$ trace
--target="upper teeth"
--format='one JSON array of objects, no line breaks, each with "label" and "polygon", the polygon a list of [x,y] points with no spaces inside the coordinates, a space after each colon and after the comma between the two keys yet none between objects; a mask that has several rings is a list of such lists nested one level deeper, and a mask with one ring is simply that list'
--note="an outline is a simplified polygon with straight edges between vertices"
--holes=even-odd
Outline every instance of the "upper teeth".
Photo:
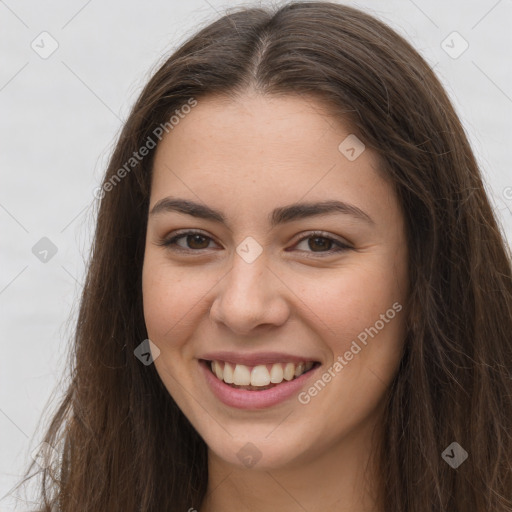
[{"label": "upper teeth", "polygon": [[217,361],[211,361],[211,368],[214,374],[221,380],[229,384],[233,384],[242,386],[246,385],[257,386],[266,386],[271,383],[278,384],[285,380],[289,381],[299,376],[312,368],[314,362],[286,363],[275,363],[271,365],[259,365],[252,367],[239,364],[234,365],[227,362]]}]

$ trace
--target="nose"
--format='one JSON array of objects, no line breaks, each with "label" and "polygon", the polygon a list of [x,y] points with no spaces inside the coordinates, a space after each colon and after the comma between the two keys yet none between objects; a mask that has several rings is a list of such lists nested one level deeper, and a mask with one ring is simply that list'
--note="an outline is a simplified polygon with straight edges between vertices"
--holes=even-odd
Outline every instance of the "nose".
[{"label": "nose", "polygon": [[266,329],[271,329],[284,324],[290,315],[290,307],[287,298],[287,287],[272,270],[268,267],[266,258],[262,255],[249,264],[237,254],[235,254],[232,268],[218,284],[216,288],[217,292],[214,298],[210,311],[210,316],[213,321],[223,324],[236,334],[245,335]]}]

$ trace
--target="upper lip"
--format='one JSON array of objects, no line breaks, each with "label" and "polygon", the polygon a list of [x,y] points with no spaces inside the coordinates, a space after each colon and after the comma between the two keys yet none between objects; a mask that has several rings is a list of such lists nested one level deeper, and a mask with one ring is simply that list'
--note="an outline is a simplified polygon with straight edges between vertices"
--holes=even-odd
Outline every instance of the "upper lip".
[{"label": "upper lip", "polygon": [[276,352],[245,353],[225,351],[221,351],[219,352],[212,352],[201,355],[198,359],[212,361],[214,360],[249,366],[254,366],[258,365],[288,362],[298,363],[311,361],[315,362],[319,361],[316,358],[307,356],[300,356],[291,354]]}]

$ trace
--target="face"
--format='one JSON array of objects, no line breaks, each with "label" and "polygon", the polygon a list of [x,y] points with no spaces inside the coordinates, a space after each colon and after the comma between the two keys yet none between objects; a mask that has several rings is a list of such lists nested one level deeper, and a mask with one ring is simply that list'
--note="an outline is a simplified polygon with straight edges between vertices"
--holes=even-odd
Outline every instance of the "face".
[{"label": "face", "polygon": [[355,139],[348,127],[328,116],[318,102],[300,97],[264,97],[249,93],[238,99],[203,98],[161,141],[156,151],[152,180],[143,272],[143,305],[148,337],[161,350],[153,364],[168,391],[209,447],[210,455],[228,464],[280,468],[318,458],[377,423],[382,399],[397,369],[402,352],[407,291],[407,254],[402,213],[390,184],[379,175],[377,156]]}]

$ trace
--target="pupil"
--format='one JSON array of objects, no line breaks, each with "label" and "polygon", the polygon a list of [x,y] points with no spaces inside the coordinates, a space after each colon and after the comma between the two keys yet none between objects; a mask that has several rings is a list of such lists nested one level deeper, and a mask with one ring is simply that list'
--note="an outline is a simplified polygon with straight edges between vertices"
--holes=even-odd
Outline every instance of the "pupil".
[{"label": "pupil", "polygon": [[[192,240],[192,244],[190,245],[194,246],[194,245],[197,241],[200,246],[201,244],[201,240],[203,240],[203,244],[204,246],[205,237],[199,234],[194,234],[196,235],[189,235],[189,242],[191,238]],[[197,248],[205,248],[203,247],[194,247]]]},{"label": "pupil", "polygon": [[[328,245],[331,244],[331,241],[323,237],[317,237],[310,239],[310,243],[309,245],[311,249],[314,249],[313,245],[315,245],[315,244],[319,245],[320,247],[320,249],[325,249],[327,244]],[[317,244],[317,243],[319,240],[324,242],[323,243],[321,242],[318,244]],[[311,243],[312,241],[313,243],[313,244]],[[329,248],[328,246],[327,249]]]}]

